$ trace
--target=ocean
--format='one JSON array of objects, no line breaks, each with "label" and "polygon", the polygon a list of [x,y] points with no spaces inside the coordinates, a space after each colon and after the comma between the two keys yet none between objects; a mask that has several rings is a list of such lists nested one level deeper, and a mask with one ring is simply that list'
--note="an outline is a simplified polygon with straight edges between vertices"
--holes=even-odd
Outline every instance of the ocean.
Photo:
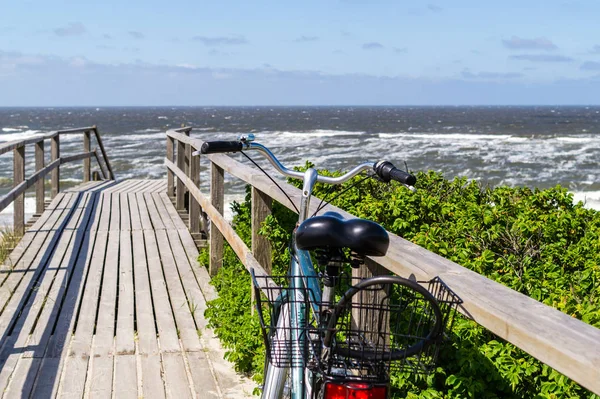
[{"label": "ocean", "polygon": [[[257,141],[269,147],[286,166],[303,165],[307,159],[320,168],[347,169],[363,161],[390,160],[399,167],[408,166],[412,171],[437,170],[446,177],[465,176],[491,186],[502,185],[548,188],[559,184],[573,192],[576,201],[584,201],[587,207],[600,209],[600,106],[560,107],[474,107],[389,107],[125,107],[61,108],[0,108],[0,143],[24,138],[59,129],[97,125],[100,131],[117,179],[137,178],[164,179],[165,130],[185,125],[194,126],[193,135],[205,140],[233,140],[241,133],[254,133]],[[12,188],[12,154],[5,154],[0,157],[0,197]],[[81,164],[62,165],[63,187],[76,184],[81,180]],[[82,135],[61,136],[61,153],[74,154],[82,151]],[[227,200],[243,197],[243,186],[228,179]],[[0,213],[0,225],[12,223],[12,207]],[[33,172],[33,147],[25,154],[28,161],[26,177]],[[26,213],[33,214],[35,200],[26,197]]]}]

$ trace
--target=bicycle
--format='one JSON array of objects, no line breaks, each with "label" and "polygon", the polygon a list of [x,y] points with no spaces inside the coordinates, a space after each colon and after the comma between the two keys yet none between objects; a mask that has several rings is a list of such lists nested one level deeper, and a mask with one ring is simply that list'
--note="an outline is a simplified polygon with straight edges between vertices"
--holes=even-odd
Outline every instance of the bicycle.
[{"label": "bicycle", "polygon": [[[362,267],[367,256],[384,256],[389,246],[389,235],[378,223],[363,219],[345,219],[336,212],[326,212],[322,215],[309,215],[311,196],[316,183],[339,185],[367,170],[384,182],[397,181],[414,190],[416,177],[395,167],[388,161],[362,163],[339,177],[322,176],[312,167],[303,172],[285,168],[267,147],[255,142],[252,134],[235,141],[206,141],[196,154],[229,153],[257,150],[283,175],[303,181],[298,221],[290,247],[292,259],[287,276],[260,276],[251,271],[256,295],[256,306],[267,353],[262,398],[314,398],[325,399],[370,398],[376,399],[388,397],[391,370],[424,371],[434,363],[444,329],[449,325],[460,299],[437,278],[427,282],[427,288],[413,280],[385,274],[361,280],[351,277],[345,269]],[[319,272],[314,265],[310,253],[315,257]],[[279,280],[282,284],[273,285],[272,280]]]}]

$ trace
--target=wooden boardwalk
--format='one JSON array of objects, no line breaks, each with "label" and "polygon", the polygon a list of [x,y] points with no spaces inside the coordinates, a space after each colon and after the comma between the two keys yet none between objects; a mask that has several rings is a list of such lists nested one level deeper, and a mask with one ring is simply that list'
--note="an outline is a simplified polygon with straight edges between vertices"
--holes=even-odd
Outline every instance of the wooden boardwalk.
[{"label": "wooden boardwalk", "polygon": [[11,398],[30,397],[38,398],[53,397],[78,398],[86,397],[125,398],[210,398],[251,396],[251,384],[236,375],[222,358],[222,353],[203,317],[207,299],[215,298],[207,271],[197,264],[198,252],[191,236],[166,194],[166,180],[127,180],[119,183],[112,181],[90,182],[58,194],[35,224],[29,229],[0,272],[0,396]]}]

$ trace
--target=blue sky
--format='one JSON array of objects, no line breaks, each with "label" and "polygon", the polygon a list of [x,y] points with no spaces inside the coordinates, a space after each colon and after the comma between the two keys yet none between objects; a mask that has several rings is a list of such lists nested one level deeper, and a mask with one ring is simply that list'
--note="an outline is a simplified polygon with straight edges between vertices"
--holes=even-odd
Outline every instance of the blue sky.
[{"label": "blue sky", "polygon": [[113,1],[0,0],[0,106],[123,105],[329,105],[600,104],[600,2],[595,0],[497,1],[446,0],[416,1],[353,0],[292,2],[288,1]]}]

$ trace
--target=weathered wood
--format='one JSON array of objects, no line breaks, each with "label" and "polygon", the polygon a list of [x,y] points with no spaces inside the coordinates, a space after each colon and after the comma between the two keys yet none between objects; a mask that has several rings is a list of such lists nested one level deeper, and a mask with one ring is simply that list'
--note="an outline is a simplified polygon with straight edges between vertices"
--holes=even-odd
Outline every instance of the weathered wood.
[{"label": "weathered wood", "polygon": [[[108,179],[108,176],[103,163],[101,161],[96,148],[94,151],[94,156],[95,158],[101,173],[102,173],[103,179]],[[94,180],[99,180],[99,176],[97,176],[97,172],[95,170],[94,175]]]},{"label": "weathered wood", "polygon": [[60,160],[60,165],[65,164],[71,162],[83,160],[87,159],[89,160],[93,155],[94,157],[94,152],[85,152],[87,153],[82,153],[65,157],[61,157]]},{"label": "weathered wood", "polygon": [[[25,177],[25,146],[17,147],[13,152],[13,188],[19,186],[23,181]],[[14,217],[13,228],[16,235],[24,235],[24,226],[25,222],[24,217],[24,193],[21,193],[14,201]]]},{"label": "weathered wood", "polygon": [[[200,215],[201,209],[199,203],[190,194],[189,199],[189,231],[192,233],[200,233]],[[189,152],[190,159],[189,172],[188,176],[198,188],[200,184],[200,156],[192,156],[191,153],[192,146],[188,144],[186,147],[190,149]]]},{"label": "weathered wood", "polygon": [[[271,213],[272,205],[272,199],[264,193],[252,186],[251,197],[251,241],[252,251],[256,259],[269,274],[271,271],[271,246],[269,241],[266,237],[258,234],[262,224],[266,218]],[[251,298],[251,311],[253,314],[255,307],[254,305],[256,300],[255,295],[254,283],[252,281],[250,286]]]},{"label": "weathered wood", "polygon": [[7,206],[37,182],[43,179],[44,176],[51,171],[57,168],[60,163],[60,158],[45,167],[28,178],[23,181],[15,187],[0,200],[0,210],[4,209]]},{"label": "weathered wood", "polygon": [[136,382],[138,381],[136,359],[134,355],[117,355],[115,358],[115,376],[113,397],[120,399],[122,398],[127,399],[136,399],[143,396],[142,394],[138,395],[138,387]]},{"label": "weathered wood", "polygon": [[150,283],[155,312],[156,322],[160,339],[160,347],[162,353],[171,352],[179,352],[180,348],[175,323],[171,306],[169,302],[169,296],[164,278],[159,251],[158,244],[154,231],[148,230],[144,230],[144,238],[146,249],[149,273]]},{"label": "weathered wood", "polygon": [[[59,167],[52,170],[51,177],[51,198],[55,198],[60,190],[60,171]],[[52,138],[51,143],[51,161],[53,162],[60,159],[60,137],[61,136],[57,135]]]},{"label": "weathered wood", "polygon": [[[185,185],[181,179],[177,179],[176,184],[176,210],[185,210]],[[185,173],[185,146],[183,142],[179,141],[177,143],[177,148],[176,161],[177,167]]]},{"label": "weathered wood", "polygon": [[[211,162],[211,174],[210,195],[212,207],[222,216],[224,209],[224,170]],[[223,260],[224,239],[222,234],[213,222],[211,223],[210,234],[210,255],[209,272],[211,276],[214,276],[222,266]]]},{"label": "weathered wood", "polygon": [[93,126],[91,130],[93,130],[95,134],[96,140],[100,148],[103,158],[105,164],[108,170],[108,173],[110,180],[115,180],[115,177],[108,157],[105,150],[102,140],[101,136],[97,127]]},{"label": "weathered wood", "polygon": [[[91,167],[91,163],[89,158],[85,158],[83,161],[83,182],[87,182],[90,181]],[[87,153],[91,151],[90,146],[90,131],[85,131],[83,135],[83,150]]]},{"label": "weathered wood", "polygon": [[[193,316],[193,312],[195,312],[197,305],[192,299],[187,297],[185,293],[179,276],[178,269],[173,252],[170,246],[165,230],[159,230],[155,232],[157,241],[161,243],[158,248],[162,262],[163,271],[169,294],[171,305],[179,333],[178,335],[185,350],[194,352],[202,349],[199,339]],[[188,259],[185,259],[186,264]]]},{"label": "weathered wood", "polygon": [[[232,248],[247,270],[253,270],[257,276],[267,276],[268,274],[254,257],[252,253],[247,247],[240,237],[236,233],[232,226],[226,221],[221,212],[212,205],[210,200],[206,198],[184,173],[169,161],[165,160],[165,165],[173,171],[177,177],[185,181],[191,193],[198,201],[211,220],[211,226],[215,226],[217,230],[225,237]],[[261,280],[261,282],[272,289],[279,287],[270,279]]]},{"label": "weathered wood", "polygon": [[251,194],[252,207],[251,216],[252,242],[252,251],[255,257],[267,272],[271,272],[271,246],[269,240],[264,236],[259,234],[260,229],[267,216],[271,214],[272,204],[272,198],[261,191],[253,187]]},{"label": "weathered wood", "polygon": [[[45,207],[45,194],[44,179],[36,181],[36,213],[40,214],[44,211]],[[45,160],[44,159],[44,141],[40,141],[36,143],[35,150],[35,167],[36,173],[42,170],[44,167]]]},{"label": "weathered wood", "polygon": [[36,136],[26,139],[12,141],[5,143],[0,144],[0,155],[6,153],[15,149],[19,147],[37,143],[37,142],[41,141],[55,137],[59,133],[55,132],[52,132],[45,135]]},{"label": "weathered wood", "polygon": [[[167,152],[166,157],[169,161],[174,162],[174,139],[168,136],[167,136],[166,140],[166,144]],[[174,181],[174,177],[173,173],[169,170],[167,170],[167,192],[168,196],[173,197],[175,194]]]},{"label": "weathered wood", "polygon": [[[11,328],[11,335],[2,341],[0,353],[0,362],[4,365],[0,369],[0,391],[4,391],[7,386],[8,380],[22,356],[29,357],[27,353],[21,353],[20,348],[27,348],[31,330],[35,326],[41,328],[46,327],[38,323],[38,316],[47,303],[47,296],[59,272],[61,260],[67,253],[71,253],[74,246],[71,242],[72,235],[78,224],[83,209],[78,208],[70,218],[64,220],[50,242],[47,251],[38,254],[37,263],[31,269],[33,276],[31,281],[36,282],[34,286],[27,282],[20,285],[8,307],[12,312],[3,315],[2,320],[13,316],[12,309],[19,301],[19,306],[14,309],[19,316]],[[39,366],[39,363],[26,362],[28,366]],[[31,376],[32,380],[38,368],[34,370],[27,370],[35,373]],[[23,294],[28,299],[25,303],[22,298]],[[26,296],[29,291],[33,291],[32,295]],[[61,234],[64,228],[65,233]],[[0,324],[4,325],[4,320]]]}]

